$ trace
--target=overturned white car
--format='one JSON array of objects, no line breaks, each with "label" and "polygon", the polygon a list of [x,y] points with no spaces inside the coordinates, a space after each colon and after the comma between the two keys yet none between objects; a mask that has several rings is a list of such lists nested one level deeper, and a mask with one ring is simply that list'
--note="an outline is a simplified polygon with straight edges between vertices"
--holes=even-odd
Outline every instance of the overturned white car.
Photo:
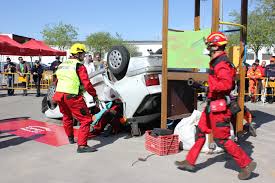
[{"label": "overturned white car", "polygon": [[[156,53],[161,53],[142,57],[134,57],[130,58],[130,54],[126,48],[122,46],[114,46],[109,52],[107,58],[107,63],[108,67],[95,72],[89,75],[91,81],[97,92],[99,99],[105,102],[111,101],[119,98],[123,103],[123,115],[131,125],[132,133],[134,135],[140,135],[138,124],[143,123],[148,123],[158,119],[160,119],[161,103],[161,81],[162,59],[161,51]],[[57,105],[52,102],[52,97],[55,91],[55,86],[51,86],[46,97],[42,100],[42,112],[49,118],[61,118],[62,116]],[[92,97],[86,92],[84,96],[87,106],[92,109],[95,105]]]}]

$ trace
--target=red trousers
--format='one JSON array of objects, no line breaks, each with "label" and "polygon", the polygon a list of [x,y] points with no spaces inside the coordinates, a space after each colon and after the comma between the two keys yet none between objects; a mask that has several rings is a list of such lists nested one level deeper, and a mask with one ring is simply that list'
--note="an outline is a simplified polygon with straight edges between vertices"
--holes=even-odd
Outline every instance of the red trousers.
[{"label": "red trousers", "polygon": [[78,141],[77,139],[78,146],[85,146],[87,145],[87,141],[89,134],[90,128],[90,124],[92,121],[92,117],[82,96],[73,96],[68,94],[64,94],[62,99],[58,103],[60,110],[63,115],[63,123],[65,131],[68,137],[72,137],[73,135],[73,118],[77,119],[80,123],[80,127],[78,131]]},{"label": "red trousers", "polygon": [[254,79],[250,79],[249,82],[249,91],[250,95],[253,95],[257,93],[257,88],[256,88],[258,81],[259,80]]},{"label": "red trousers", "polygon": [[202,115],[198,124],[198,128],[200,129],[200,134],[197,136],[199,137],[189,152],[186,158],[186,159],[190,164],[195,165],[195,163],[200,152],[205,142],[205,134],[210,132],[210,129],[212,129],[213,137],[218,146],[223,148],[227,153],[231,155],[239,167],[242,168],[246,167],[252,160],[251,159],[235,142],[229,139],[230,135],[230,125],[229,121],[231,120],[231,112],[228,108],[226,111],[220,112],[214,112],[216,113],[211,112],[208,116],[206,115],[205,110],[202,114]]},{"label": "red trousers", "polygon": [[91,137],[99,135],[104,129],[105,127],[108,123],[112,125],[113,129],[114,132],[117,133],[119,132],[120,125],[119,116],[119,115],[115,114],[120,112],[119,106],[115,105],[113,106],[103,114],[102,118],[99,120],[97,124],[93,125],[93,131],[91,135]]}]

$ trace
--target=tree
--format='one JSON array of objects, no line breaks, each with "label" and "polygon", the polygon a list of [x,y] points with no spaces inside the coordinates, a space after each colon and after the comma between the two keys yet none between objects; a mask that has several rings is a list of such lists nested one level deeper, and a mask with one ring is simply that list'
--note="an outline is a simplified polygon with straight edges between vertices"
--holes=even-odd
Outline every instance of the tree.
[{"label": "tree", "polygon": [[100,54],[101,55],[108,51],[112,45],[114,40],[110,33],[106,32],[97,32],[89,35],[86,39],[86,43],[91,51],[92,48],[95,52],[99,52]]},{"label": "tree", "polygon": [[47,44],[54,45],[58,46],[59,49],[64,50],[66,47],[71,45],[76,39],[78,35],[77,30],[78,29],[70,24],[65,24],[61,22],[60,22],[57,24],[51,25],[47,24],[42,31],[43,38]]},{"label": "tree", "polygon": [[140,56],[140,53],[138,51],[138,47],[132,44],[128,44],[125,42],[123,42],[124,46],[128,49],[129,52],[131,57]]},{"label": "tree", "polygon": [[265,15],[267,24],[269,27],[267,31],[268,31],[269,39],[267,41],[267,47],[269,48],[273,48],[275,52],[275,46],[274,42],[275,38],[275,4],[274,0],[257,0],[258,2],[258,8],[257,6],[256,11],[260,12]]},{"label": "tree", "polygon": [[123,39],[120,34],[116,33],[116,36],[112,36],[109,32],[97,32],[89,35],[86,39],[86,43],[89,49],[96,52],[100,53],[102,55],[106,53],[112,46],[117,45],[122,45],[126,47],[129,51],[131,55],[132,56],[136,56],[138,52],[137,51],[137,47],[133,45],[126,44],[126,43]]},{"label": "tree", "polygon": [[111,46],[117,45],[121,45],[126,47],[129,52],[131,57],[140,56],[138,51],[138,47],[132,44],[127,43],[127,41],[125,41],[119,33],[116,33],[116,36],[113,42],[113,45]]},{"label": "tree", "polygon": [[[266,16],[264,13],[256,9],[248,13],[248,20],[247,37],[247,41],[248,47],[252,49],[254,52],[257,58],[258,58],[258,51],[264,47],[270,47],[270,37],[271,39],[273,33],[270,32],[272,26],[270,26]],[[229,38],[230,42],[229,45],[239,45],[240,36],[239,33],[231,33],[230,35],[229,33]],[[231,17],[233,17],[233,21],[237,23],[240,23],[240,14],[235,11],[230,14]]]}]

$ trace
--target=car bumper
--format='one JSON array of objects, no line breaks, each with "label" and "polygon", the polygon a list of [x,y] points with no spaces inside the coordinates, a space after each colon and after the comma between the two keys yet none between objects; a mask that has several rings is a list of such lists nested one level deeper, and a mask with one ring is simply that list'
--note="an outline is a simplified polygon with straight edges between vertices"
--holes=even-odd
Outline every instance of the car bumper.
[{"label": "car bumper", "polygon": [[150,114],[142,116],[138,116],[130,118],[127,119],[127,120],[129,124],[137,123],[144,124],[149,123],[158,119],[160,119],[161,114],[160,113],[156,113],[154,114]]}]

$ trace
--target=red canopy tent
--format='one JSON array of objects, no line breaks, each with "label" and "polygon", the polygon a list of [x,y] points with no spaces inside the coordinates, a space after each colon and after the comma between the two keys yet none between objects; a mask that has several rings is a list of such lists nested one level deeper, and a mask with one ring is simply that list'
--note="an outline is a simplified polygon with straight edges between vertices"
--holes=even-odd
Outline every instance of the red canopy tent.
[{"label": "red canopy tent", "polygon": [[37,40],[33,39],[30,40],[22,45],[28,48],[35,49],[39,50],[39,53],[36,55],[32,55],[35,56],[66,56],[66,52],[53,49],[48,46],[42,41]]},{"label": "red canopy tent", "polygon": [[36,54],[40,51],[38,49],[25,47],[25,46],[18,43],[12,39],[8,36],[4,35],[0,35],[0,55],[14,55],[27,56],[31,56]]},{"label": "red canopy tent", "polygon": [[56,52],[56,56],[66,56],[67,53],[64,51],[57,50],[52,48],[45,44],[46,43],[42,41],[34,40],[38,42],[37,43],[46,48],[46,47],[55,52]]}]

